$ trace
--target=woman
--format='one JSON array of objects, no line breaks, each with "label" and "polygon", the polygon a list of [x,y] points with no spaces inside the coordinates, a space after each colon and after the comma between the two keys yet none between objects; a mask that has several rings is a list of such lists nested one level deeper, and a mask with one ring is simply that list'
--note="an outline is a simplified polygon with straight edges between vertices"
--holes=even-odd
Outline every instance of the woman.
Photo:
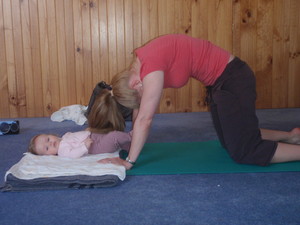
[{"label": "woman", "polygon": [[[231,157],[238,163],[253,164],[264,166],[274,163],[300,160],[300,128],[296,128],[289,132],[259,129],[255,109],[256,92],[255,87],[255,77],[248,65],[228,52],[204,40],[194,38],[184,35],[172,34],[156,38],[145,45],[135,50],[136,57],[129,70],[114,77],[111,82],[112,90],[104,91],[98,98],[98,104],[105,107],[101,111],[107,111],[115,109],[116,102],[124,106],[134,109],[132,142],[128,157],[125,161],[119,158],[100,160],[105,163],[113,163],[123,165],[129,170],[137,159],[147,139],[154,114],[159,104],[164,88],[178,88],[184,86],[191,77],[198,80],[208,87],[208,98],[215,127],[222,146],[226,149]],[[94,115],[89,118],[90,126],[99,129],[107,129],[108,124],[94,125],[98,118],[105,118],[105,114],[100,114],[95,105],[92,109]],[[113,123],[109,123],[111,127]]]}]

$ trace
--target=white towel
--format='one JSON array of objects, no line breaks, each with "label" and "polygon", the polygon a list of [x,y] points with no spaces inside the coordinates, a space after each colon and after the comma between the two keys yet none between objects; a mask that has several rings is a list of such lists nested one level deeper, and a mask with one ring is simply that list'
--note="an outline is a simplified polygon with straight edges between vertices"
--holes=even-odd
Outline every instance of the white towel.
[{"label": "white towel", "polygon": [[87,109],[87,106],[80,105],[78,104],[74,104],[76,105],[72,105],[63,107],[59,110],[53,113],[50,118],[52,119],[50,120],[57,122],[61,122],[65,120],[70,120],[74,121],[77,125],[83,125],[87,120],[87,119],[84,114]]},{"label": "white towel", "polygon": [[118,152],[113,153],[107,153],[103,154],[87,155],[77,159],[73,159],[56,156],[47,156],[35,155],[30,153],[26,153],[19,162],[14,165],[6,172],[5,177],[5,181],[8,174],[12,173],[11,174],[20,179],[29,180],[27,179],[44,178],[62,176],[87,175],[91,176],[114,175],[118,176],[120,180],[124,180],[126,175],[126,171],[125,167],[112,164],[106,164],[98,163],[97,161],[104,158],[110,158],[119,156]]}]

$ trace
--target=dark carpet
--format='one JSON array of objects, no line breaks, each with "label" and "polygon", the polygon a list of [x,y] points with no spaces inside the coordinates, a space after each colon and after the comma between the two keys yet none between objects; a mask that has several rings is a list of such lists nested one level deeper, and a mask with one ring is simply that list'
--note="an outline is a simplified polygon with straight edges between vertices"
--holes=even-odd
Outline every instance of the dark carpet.
[{"label": "dark carpet", "polygon": [[[214,225],[220,224],[225,225],[293,225],[300,224],[300,172],[269,172],[267,173],[223,173],[171,175],[149,175],[129,176],[118,186],[111,188],[72,190],[42,191],[11,193],[0,193],[0,224],[7,225],[47,225],[80,225],[92,224],[117,225],[135,225],[174,224],[183,225],[187,224]],[[209,112],[195,113],[158,114],[155,118],[148,142],[156,143],[167,142],[188,142],[217,140]],[[61,123],[53,122],[48,118],[20,119],[21,134],[0,136],[0,184],[4,182],[3,178],[6,171],[15,163],[19,161],[25,151],[32,136],[39,133],[55,133],[61,135],[66,132],[82,130],[86,126],[79,126],[70,120]],[[262,128],[289,130],[300,125],[300,109],[289,109],[258,110],[257,112]],[[128,121],[127,130],[132,126]],[[183,161],[182,164],[189,163]],[[182,166],[179,162],[178,167]]]}]

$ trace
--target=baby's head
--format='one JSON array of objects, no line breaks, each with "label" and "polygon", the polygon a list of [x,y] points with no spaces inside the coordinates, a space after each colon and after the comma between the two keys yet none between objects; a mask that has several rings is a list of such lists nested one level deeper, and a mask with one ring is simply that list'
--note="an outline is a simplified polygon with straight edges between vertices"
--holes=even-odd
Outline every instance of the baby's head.
[{"label": "baby's head", "polygon": [[57,155],[58,151],[58,148],[61,140],[62,139],[57,136],[48,134],[41,134],[33,137],[30,142],[28,151],[33,154],[38,155]]}]

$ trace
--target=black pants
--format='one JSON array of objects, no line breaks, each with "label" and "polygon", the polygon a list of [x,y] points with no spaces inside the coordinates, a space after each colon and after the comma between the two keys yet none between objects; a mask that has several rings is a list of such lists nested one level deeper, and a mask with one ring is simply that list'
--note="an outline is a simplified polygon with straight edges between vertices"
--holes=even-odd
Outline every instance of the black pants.
[{"label": "black pants", "polygon": [[236,57],[234,60],[229,63],[220,77],[216,81],[214,85],[208,88],[208,94],[211,112],[215,128],[222,145],[236,162],[246,164],[255,164],[265,166],[269,164],[277,148],[277,142],[265,140],[262,140],[255,109],[256,93],[256,86],[255,77],[251,69],[247,64]]}]

